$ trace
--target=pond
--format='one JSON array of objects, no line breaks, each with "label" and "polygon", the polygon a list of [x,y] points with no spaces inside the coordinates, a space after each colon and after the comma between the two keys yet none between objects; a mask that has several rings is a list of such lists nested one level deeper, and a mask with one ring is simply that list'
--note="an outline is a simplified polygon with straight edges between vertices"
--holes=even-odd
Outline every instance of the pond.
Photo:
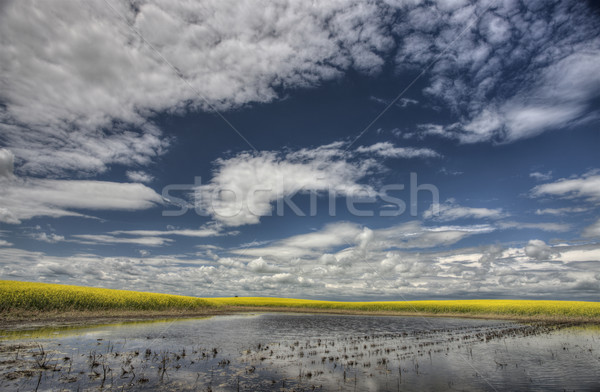
[{"label": "pond", "polygon": [[445,318],[269,313],[249,313],[198,319],[166,320],[158,322],[131,323],[80,328],[13,332],[0,332],[0,390],[101,390],[308,391],[356,391],[455,390],[478,391],[525,390],[529,391],[600,390],[600,329],[596,327],[572,327],[517,323],[507,321]]}]

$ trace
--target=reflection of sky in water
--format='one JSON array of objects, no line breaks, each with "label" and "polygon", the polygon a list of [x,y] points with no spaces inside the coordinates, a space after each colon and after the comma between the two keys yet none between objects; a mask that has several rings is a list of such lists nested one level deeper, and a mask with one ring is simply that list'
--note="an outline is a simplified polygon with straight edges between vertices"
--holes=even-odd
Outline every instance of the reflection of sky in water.
[{"label": "reflection of sky in water", "polygon": [[[593,390],[600,387],[596,375],[600,369],[600,329],[568,329],[529,336],[534,329],[529,326],[503,321],[441,318],[348,316],[292,314],[246,314],[199,319],[101,326],[79,329],[31,331],[17,340],[4,340],[3,346],[34,341],[43,344],[63,370],[46,372],[40,381],[43,388],[99,387],[103,376],[96,376],[93,372],[103,373],[102,366],[91,367],[90,354],[95,355],[96,361],[111,368],[113,373],[105,381],[105,387],[140,389],[184,389],[241,390],[277,390],[281,388],[340,390],[415,390],[427,389],[493,390],[490,384],[498,389],[541,390]],[[25,377],[12,381],[2,378],[0,389],[13,387],[36,388],[38,373],[33,377]],[[63,357],[72,358],[71,373],[77,380],[67,384],[64,375],[68,366]],[[163,359],[167,369],[160,381]],[[5,352],[0,354],[4,360],[14,354]],[[2,374],[12,371],[2,364]]]}]

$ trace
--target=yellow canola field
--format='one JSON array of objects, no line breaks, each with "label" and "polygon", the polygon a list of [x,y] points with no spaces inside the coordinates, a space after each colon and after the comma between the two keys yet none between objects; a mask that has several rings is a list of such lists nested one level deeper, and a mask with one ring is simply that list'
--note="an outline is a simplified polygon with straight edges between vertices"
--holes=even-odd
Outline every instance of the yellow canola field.
[{"label": "yellow canola field", "polygon": [[190,310],[204,308],[214,305],[203,299],[192,297],[121,290],[117,290],[67,285],[10,281],[0,281],[0,311],[22,310],[41,311],[68,311],[77,310],[81,311],[102,310],[152,310],[183,309]]},{"label": "yellow canola field", "polygon": [[0,312],[7,312],[23,310],[32,311],[73,311],[108,310],[156,311],[167,310],[195,310],[215,308],[225,310],[229,307],[246,307],[287,308],[342,311],[415,313],[426,314],[496,315],[534,317],[581,318],[600,319],[600,302],[529,300],[459,300],[413,301],[348,302],[259,297],[203,298],[151,293],[54,284],[8,281],[0,281]]},{"label": "yellow canola field", "polygon": [[345,302],[255,297],[242,297],[240,298],[214,298],[210,300],[216,303],[224,305],[305,308],[343,310],[414,313],[445,314],[490,314],[518,316],[538,316],[571,317],[600,318],[600,302],[533,300],[442,300],[420,301],[392,301],[370,302]]}]

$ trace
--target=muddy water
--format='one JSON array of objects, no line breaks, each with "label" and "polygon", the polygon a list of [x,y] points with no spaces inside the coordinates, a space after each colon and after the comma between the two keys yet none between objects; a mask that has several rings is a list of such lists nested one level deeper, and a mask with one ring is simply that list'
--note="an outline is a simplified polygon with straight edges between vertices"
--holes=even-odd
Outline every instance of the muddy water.
[{"label": "muddy water", "polygon": [[0,390],[189,390],[226,391],[287,390],[394,391],[447,390],[492,391],[496,390],[559,391],[567,390],[588,391],[600,390],[600,329],[577,327],[566,328],[523,324],[504,321],[409,317],[388,317],[258,313],[197,319],[101,326],[76,329],[30,331],[15,333],[0,332]]}]

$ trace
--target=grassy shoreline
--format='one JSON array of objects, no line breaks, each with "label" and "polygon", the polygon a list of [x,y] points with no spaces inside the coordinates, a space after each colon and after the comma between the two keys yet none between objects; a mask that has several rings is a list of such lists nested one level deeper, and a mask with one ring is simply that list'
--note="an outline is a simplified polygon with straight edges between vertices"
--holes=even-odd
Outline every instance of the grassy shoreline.
[{"label": "grassy shoreline", "polygon": [[186,318],[248,312],[278,312],[408,316],[425,317],[451,317],[478,318],[561,323],[587,323],[600,324],[600,302],[516,300],[463,300],[348,302],[256,297],[212,298],[203,298],[64,285],[10,281],[0,281],[0,329],[13,329],[42,327],[50,325],[81,325],[116,322],[150,320],[170,318]]}]

